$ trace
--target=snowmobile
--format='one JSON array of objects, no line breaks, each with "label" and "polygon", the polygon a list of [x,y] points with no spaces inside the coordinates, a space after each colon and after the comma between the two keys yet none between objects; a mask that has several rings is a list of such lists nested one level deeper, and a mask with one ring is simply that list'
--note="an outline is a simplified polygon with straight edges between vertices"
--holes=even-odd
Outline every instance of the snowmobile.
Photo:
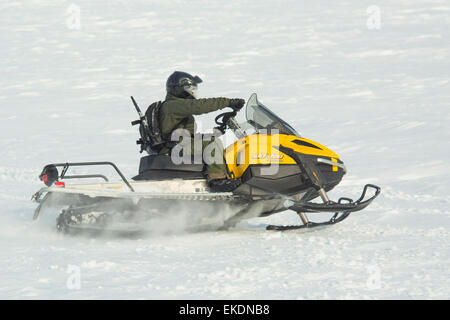
[{"label": "snowmobile", "polygon": [[[186,224],[186,230],[218,230],[229,229],[244,219],[269,216],[289,209],[297,213],[302,223],[295,225],[268,225],[265,229],[283,231],[333,225],[343,221],[353,212],[366,208],[381,192],[380,187],[369,183],[364,186],[360,197],[356,201],[344,196],[336,201],[330,200],[327,193],[338,185],[346,173],[346,167],[338,155],[327,147],[302,136],[291,126],[262,104],[255,93],[248,99],[245,110],[246,122],[240,124],[236,119],[237,111],[224,112],[216,117],[217,130],[223,134],[229,128],[237,139],[223,151],[229,172],[232,177],[241,179],[242,184],[231,192],[210,192],[204,176],[204,163],[175,163],[171,156],[156,154],[147,148],[147,155],[141,157],[138,175],[127,179],[113,162],[100,162],[54,163],[46,166],[39,177],[47,185],[33,195],[32,199],[39,203],[33,217],[37,220],[44,208],[57,206],[61,209],[56,222],[57,230],[66,233],[87,231],[91,232],[112,231],[127,235],[144,232],[149,225],[157,228],[160,219],[168,219],[175,214],[174,224],[182,218]],[[67,175],[68,169],[75,167],[94,167],[111,166],[121,179],[112,183],[104,174]],[[312,222],[307,215],[317,212],[329,212],[332,218],[321,222]],[[148,122],[131,96],[140,118],[131,123],[144,125]],[[105,180],[97,183],[66,183],[70,179],[84,180],[93,178]],[[140,130],[141,138],[138,143],[142,144],[147,138],[144,130]],[[188,210],[191,214],[187,219],[182,217]]]}]

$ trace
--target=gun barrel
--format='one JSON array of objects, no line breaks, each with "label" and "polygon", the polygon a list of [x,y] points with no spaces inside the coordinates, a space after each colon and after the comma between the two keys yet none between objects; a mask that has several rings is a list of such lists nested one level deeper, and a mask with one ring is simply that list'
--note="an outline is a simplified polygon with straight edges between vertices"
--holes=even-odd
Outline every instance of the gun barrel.
[{"label": "gun barrel", "polygon": [[142,113],[138,105],[133,96],[131,96],[131,99],[139,115],[142,117]]}]

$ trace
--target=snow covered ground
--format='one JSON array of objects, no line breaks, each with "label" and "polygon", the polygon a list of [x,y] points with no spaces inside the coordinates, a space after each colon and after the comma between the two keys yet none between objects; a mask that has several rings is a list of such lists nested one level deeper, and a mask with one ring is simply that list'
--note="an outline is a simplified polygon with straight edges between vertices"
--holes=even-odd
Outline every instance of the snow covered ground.
[{"label": "snow covered ground", "polygon": [[[0,299],[446,299],[450,299],[450,129],[450,6],[447,0],[302,1],[210,0],[174,1],[105,1],[0,0]],[[142,106],[164,97],[166,77],[176,69],[200,75],[205,81],[200,88],[200,96],[249,97],[252,92],[304,135],[327,146],[341,156],[349,171],[340,185],[329,195],[357,197],[364,183],[376,183],[382,187],[382,194],[370,207],[335,227],[312,231],[270,232],[263,230],[267,223],[297,224],[299,218],[289,210],[269,218],[248,220],[230,231],[150,237],[139,239],[99,239],[64,237],[54,231],[54,215],[36,224],[31,221],[35,205],[29,198],[42,185],[37,177],[44,165],[51,162],[108,160],[117,163],[129,177],[136,173],[140,154],[135,143],[138,133],[129,123],[137,117],[128,96],[133,95]],[[213,115],[198,117],[204,130],[212,127]]]}]

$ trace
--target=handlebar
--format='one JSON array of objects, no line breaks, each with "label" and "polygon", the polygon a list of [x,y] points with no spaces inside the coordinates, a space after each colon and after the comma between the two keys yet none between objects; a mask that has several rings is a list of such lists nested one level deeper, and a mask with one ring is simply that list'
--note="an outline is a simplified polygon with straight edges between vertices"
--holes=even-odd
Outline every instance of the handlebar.
[{"label": "handlebar", "polygon": [[223,134],[224,134],[227,128],[227,127],[231,129],[232,129],[235,134],[239,139],[245,137],[246,135],[236,120],[235,117],[237,114],[237,110],[232,110],[234,111],[227,112],[220,114],[215,118],[215,123],[219,126],[214,128],[218,130]]},{"label": "handlebar", "polygon": [[[236,111],[232,111],[230,112],[226,112],[218,115],[215,119],[215,123],[220,126],[226,126],[227,124],[227,123],[231,117],[235,117],[237,114],[237,112]],[[222,117],[222,121],[218,121],[221,119]]]}]

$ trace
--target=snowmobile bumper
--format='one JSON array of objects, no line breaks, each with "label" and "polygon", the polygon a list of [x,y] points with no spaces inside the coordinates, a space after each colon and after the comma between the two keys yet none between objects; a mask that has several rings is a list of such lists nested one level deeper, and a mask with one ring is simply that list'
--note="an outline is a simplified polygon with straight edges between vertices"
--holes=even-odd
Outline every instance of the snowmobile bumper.
[{"label": "snowmobile bumper", "polygon": [[[381,188],[375,185],[371,184],[366,184],[363,189],[362,193],[359,199],[355,201],[349,198],[341,197],[338,202],[329,201],[325,203],[315,203],[304,201],[300,201],[286,200],[284,204],[286,208],[299,212],[352,212],[359,211],[367,207],[381,192]],[[367,192],[369,188],[375,190],[374,194],[372,197],[365,199]],[[347,204],[342,202],[347,201]]]},{"label": "snowmobile bumper", "polygon": [[[286,226],[270,225],[265,228],[268,230],[283,231],[310,228],[331,225],[341,222],[349,216],[353,212],[359,211],[367,207],[381,192],[381,188],[372,184],[368,184],[364,186],[361,196],[356,202],[349,198],[341,197],[337,202],[329,201],[323,204],[301,201],[286,200],[284,204],[286,208],[296,211],[299,215],[304,225],[290,225]],[[313,222],[309,221],[305,213],[308,212],[335,212],[330,220],[322,222]],[[369,188],[374,190],[374,194],[370,197],[366,199],[366,195]]]}]

